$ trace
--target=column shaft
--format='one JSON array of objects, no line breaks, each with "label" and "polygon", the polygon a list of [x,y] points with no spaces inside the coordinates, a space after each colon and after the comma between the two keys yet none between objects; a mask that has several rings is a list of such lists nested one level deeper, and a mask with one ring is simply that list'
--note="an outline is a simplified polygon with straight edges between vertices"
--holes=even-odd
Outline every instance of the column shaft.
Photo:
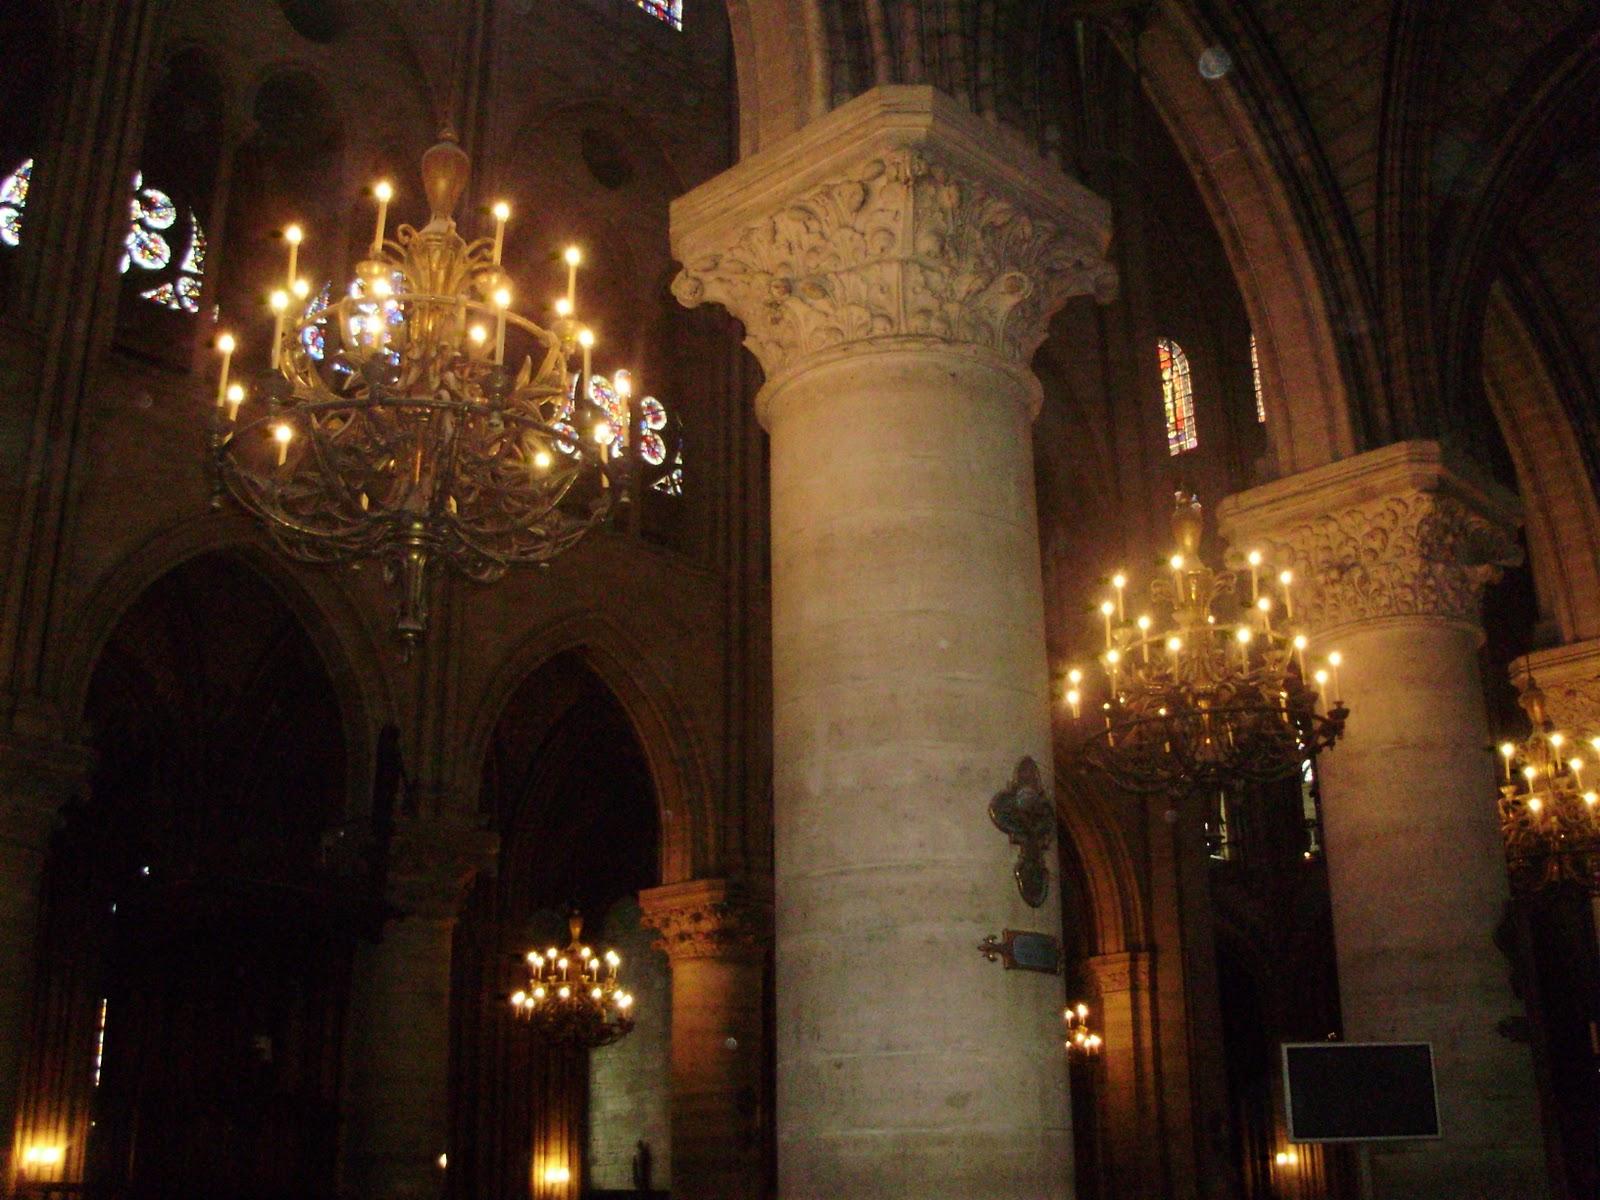
[{"label": "column shaft", "polygon": [[1461,463],[1447,462],[1438,445],[1401,443],[1228,499],[1218,515],[1236,549],[1268,545],[1276,561],[1291,561],[1305,586],[1300,602],[1317,652],[1338,648],[1343,654],[1340,691],[1351,711],[1344,740],[1319,762],[1343,1021],[1348,1040],[1425,1040],[1433,1043],[1443,1138],[1374,1149],[1373,1172],[1377,1200],[1537,1198],[1547,1193],[1529,1050],[1500,1031],[1522,1008],[1511,988],[1512,965],[1496,943],[1509,895],[1495,809],[1496,785],[1477,656],[1481,589],[1514,554],[1515,503]]},{"label": "column shaft", "polygon": [[671,1135],[672,1195],[680,1200],[759,1200],[766,1192],[766,1131],[770,1115],[763,1112],[762,1077],[765,1048],[763,1005],[765,953],[770,927],[770,904],[759,889],[753,892],[729,881],[711,880],[665,886],[640,894],[645,923],[662,933],[658,945],[668,953],[672,974],[671,1059]]},{"label": "column shaft", "polygon": [[1026,366],[1067,296],[1109,290],[1107,208],[1008,134],[925,87],[881,87],[852,101],[673,204],[673,246],[686,268],[673,288],[683,302],[722,301],[739,317],[768,377],[757,407],[771,437],[778,1176],[784,1200],[824,1197],[1025,1200],[1070,1195],[1070,1145],[1058,978],[985,963],[975,947],[1007,928],[1053,932],[1060,927],[1057,888],[1037,908],[1025,904],[1011,875],[1019,852],[985,812],[1024,757],[1052,761],[1030,432],[1040,390]]},{"label": "column shaft", "polygon": [[1027,393],[1014,375],[989,364],[927,346],[851,355],[797,376],[767,400],[772,447],[778,1053],[781,1181],[786,1196],[1065,1196],[1069,1156],[1057,980],[994,969],[973,948],[1005,925],[1051,930],[1059,925],[1055,898],[1036,913],[1019,904],[1009,877],[1015,851],[986,818],[984,806],[1021,755],[1051,761]]}]

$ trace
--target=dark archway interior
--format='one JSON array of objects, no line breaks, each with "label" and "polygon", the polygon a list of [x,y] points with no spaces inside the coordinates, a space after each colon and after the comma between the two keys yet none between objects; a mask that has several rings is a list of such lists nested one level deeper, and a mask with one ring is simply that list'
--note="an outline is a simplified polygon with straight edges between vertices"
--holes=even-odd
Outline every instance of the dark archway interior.
[{"label": "dark archway interior", "polygon": [[[496,728],[485,767],[483,806],[502,834],[498,874],[479,878],[457,927],[452,983],[452,1124],[448,1186],[451,1197],[527,1197],[532,1173],[546,1159],[581,1165],[586,1143],[588,1065],[585,1052],[543,1050],[510,1015],[504,1000],[515,984],[519,958],[533,945],[566,944],[565,912],[576,907],[594,932],[611,906],[659,882],[659,821],[653,779],[630,719],[613,693],[577,652],[559,655],[532,673],[514,694]],[[582,1171],[574,1169],[573,1194],[581,1184]]]},{"label": "dark archway interior", "polygon": [[[68,812],[47,867],[46,935],[35,1021],[64,1035],[41,1043],[30,1071],[30,1103],[79,1133],[70,1140],[92,1186],[129,1198],[246,1197],[270,1200],[333,1195],[342,1025],[353,941],[372,915],[370,859],[345,849],[360,839],[342,837],[347,771],[343,722],[328,673],[304,629],[279,596],[249,568],[225,556],[192,560],[151,585],[119,622],[97,664],[86,707],[96,758],[87,797]],[[85,1031],[99,1029],[103,1044],[84,1043]]]}]

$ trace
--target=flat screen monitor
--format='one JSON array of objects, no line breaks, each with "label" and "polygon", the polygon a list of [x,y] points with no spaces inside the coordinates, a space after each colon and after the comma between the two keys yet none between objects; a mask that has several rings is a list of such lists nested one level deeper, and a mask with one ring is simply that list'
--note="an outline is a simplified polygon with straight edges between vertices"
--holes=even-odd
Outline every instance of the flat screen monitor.
[{"label": "flat screen monitor", "polygon": [[1432,1047],[1428,1042],[1359,1043],[1353,1042],[1288,1043],[1282,1046],[1289,1141],[1300,1143],[1381,1141],[1439,1138],[1440,1132]]}]

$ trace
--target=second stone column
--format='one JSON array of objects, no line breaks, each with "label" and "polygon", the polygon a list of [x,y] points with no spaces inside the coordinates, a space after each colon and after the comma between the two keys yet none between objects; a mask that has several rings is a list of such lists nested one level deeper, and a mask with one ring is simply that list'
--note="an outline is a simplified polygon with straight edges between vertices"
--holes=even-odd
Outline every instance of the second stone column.
[{"label": "second stone column", "polygon": [[740,319],[768,377],[757,404],[771,441],[779,1191],[789,1200],[826,1197],[1017,1200],[1070,1196],[1070,1149],[1058,979],[985,963],[976,945],[1006,928],[1059,930],[1056,887],[1040,907],[1026,905],[1011,877],[1018,853],[985,810],[1023,756],[1050,764],[1047,676],[1030,436],[1041,390],[1027,367],[1051,316],[1069,295],[1109,287],[1107,207],[1007,135],[928,88],[876,88],[693,192],[673,206],[674,249],[686,267],[674,290],[684,303],[721,302]]}]

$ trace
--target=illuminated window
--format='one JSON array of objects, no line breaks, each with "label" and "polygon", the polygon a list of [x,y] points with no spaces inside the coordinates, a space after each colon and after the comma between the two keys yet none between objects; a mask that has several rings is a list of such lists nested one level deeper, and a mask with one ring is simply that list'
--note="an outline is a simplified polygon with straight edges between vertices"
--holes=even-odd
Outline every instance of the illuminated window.
[{"label": "illuminated window", "polygon": [[0,243],[12,247],[18,246],[20,240],[22,214],[26,204],[33,165],[31,157],[18,165],[0,184]]},{"label": "illuminated window", "polygon": [[635,4],[651,15],[670,24],[673,28],[682,31],[682,0],[634,0]]},{"label": "illuminated window", "polygon": [[[666,407],[656,398],[648,395],[630,404],[617,385],[627,378],[627,371],[618,371],[615,380],[596,373],[589,378],[590,401],[606,415],[603,443],[612,458],[632,453],[630,447],[636,437],[638,461],[650,488],[670,496],[682,496],[684,488],[682,449],[676,438]],[[576,441],[579,436],[574,426],[575,406],[572,398],[556,414],[555,429]],[[576,453],[576,446],[559,440],[555,446],[564,453]],[[570,393],[575,397],[577,381],[575,376]]]},{"label": "illuminated window", "polygon": [[1253,332],[1250,337],[1250,353],[1257,421],[1261,423],[1266,423],[1266,413],[1264,402],[1261,373],[1258,354],[1257,340]]},{"label": "illuminated window", "polygon": [[[144,185],[142,173],[135,176],[130,211],[131,224],[120,269],[125,275],[133,268],[153,273],[168,273],[168,277],[151,288],[139,291],[140,296],[169,309],[190,313],[198,312],[205,264],[206,238],[193,210],[186,211],[184,224],[180,225],[177,205],[165,191]],[[186,233],[185,249],[174,271],[174,236]]]},{"label": "illuminated window", "polygon": [[1188,359],[1181,347],[1173,339],[1158,339],[1157,348],[1169,452],[1173,456],[1197,448],[1198,440],[1195,424],[1191,373]]},{"label": "illuminated window", "polygon": [[98,1089],[101,1079],[103,1062],[108,1003],[107,999],[102,998],[99,1004],[95,1046],[93,1062],[93,1086]]}]

